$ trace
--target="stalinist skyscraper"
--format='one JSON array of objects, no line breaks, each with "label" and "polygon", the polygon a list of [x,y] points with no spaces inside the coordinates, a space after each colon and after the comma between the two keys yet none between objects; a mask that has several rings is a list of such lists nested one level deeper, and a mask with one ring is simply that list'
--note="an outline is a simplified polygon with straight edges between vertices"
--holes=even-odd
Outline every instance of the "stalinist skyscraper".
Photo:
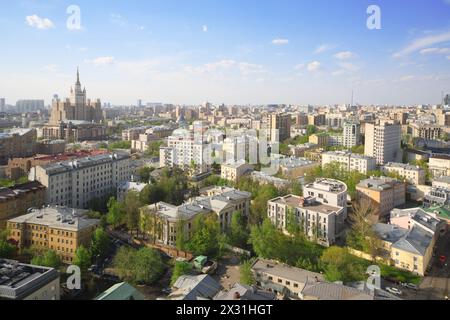
[{"label": "stalinist skyscraper", "polygon": [[53,99],[52,108],[49,122],[42,129],[42,136],[46,139],[61,139],[69,142],[93,140],[103,140],[106,136],[106,127],[101,124],[103,118],[100,99],[93,101],[87,99],[85,87],[82,89],[78,68],[77,70],[77,79],[75,85],[70,91],[70,97],[64,100],[60,100],[57,96]]},{"label": "stalinist skyscraper", "polygon": [[99,123],[102,119],[101,103],[99,99],[92,101],[86,98],[86,89],[81,87],[79,72],[77,68],[77,79],[74,87],[71,87],[70,93],[70,97],[63,101],[59,99],[53,100],[52,109],[50,119],[50,124],[56,125],[62,122],[87,121],[88,122]]}]

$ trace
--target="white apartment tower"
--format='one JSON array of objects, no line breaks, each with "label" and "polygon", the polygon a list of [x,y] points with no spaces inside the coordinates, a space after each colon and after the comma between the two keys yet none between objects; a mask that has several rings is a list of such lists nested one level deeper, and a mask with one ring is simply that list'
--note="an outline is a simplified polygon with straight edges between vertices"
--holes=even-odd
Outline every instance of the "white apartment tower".
[{"label": "white apartment tower", "polygon": [[361,133],[360,132],[361,127],[359,123],[353,122],[345,122],[343,128],[343,146],[347,148],[351,148],[360,144]]},{"label": "white apartment tower", "polygon": [[167,138],[168,146],[160,148],[160,166],[169,168],[178,167],[183,169],[187,169],[195,165],[197,172],[201,173],[207,171],[207,166],[203,158],[203,148],[206,144],[194,140],[191,134],[188,136],[171,136]]},{"label": "white apartment tower", "polygon": [[401,141],[401,126],[397,123],[384,122],[379,124],[366,124],[365,129],[365,155],[368,156],[375,157],[377,161],[377,164],[382,165],[391,162],[401,162],[402,158]]}]

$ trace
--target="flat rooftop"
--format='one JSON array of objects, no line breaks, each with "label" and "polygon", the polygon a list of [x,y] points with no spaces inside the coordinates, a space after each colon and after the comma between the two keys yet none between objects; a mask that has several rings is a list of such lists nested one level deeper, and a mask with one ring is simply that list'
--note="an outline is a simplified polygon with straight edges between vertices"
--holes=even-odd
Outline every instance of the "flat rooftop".
[{"label": "flat rooftop", "polygon": [[312,183],[306,185],[305,188],[318,190],[325,191],[337,194],[348,190],[346,184],[340,181],[331,179],[321,178],[320,179],[316,179],[316,181]]},{"label": "flat rooftop", "polygon": [[85,229],[89,227],[98,225],[101,220],[95,219],[88,219],[83,216],[88,212],[87,210],[75,209],[57,206],[51,206],[38,209],[32,209],[30,213],[8,220],[9,222],[22,224],[23,223],[39,225],[44,225],[56,229],[76,231]]},{"label": "flat rooftop", "polygon": [[0,259],[0,299],[15,300],[20,300],[28,296],[37,290],[51,282],[59,278],[59,273],[54,269],[45,267],[23,264],[13,260]]},{"label": "flat rooftop", "polygon": [[299,283],[307,283],[313,281],[325,281],[325,280],[322,274],[312,272],[302,269],[290,266],[285,264],[279,263],[275,261],[263,259],[258,259],[252,266],[253,270],[258,273],[263,273],[289,280]]},{"label": "flat rooftop", "polygon": [[304,199],[304,204],[302,207],[303,198],[299,196],[291,195],[283,197],[279,197],[268,201],[295,208],[306,208],[309,210],[325,214],[338,213],[341,209],[341,208],[328,205],[319,203],[313,198],[308,198]]}]

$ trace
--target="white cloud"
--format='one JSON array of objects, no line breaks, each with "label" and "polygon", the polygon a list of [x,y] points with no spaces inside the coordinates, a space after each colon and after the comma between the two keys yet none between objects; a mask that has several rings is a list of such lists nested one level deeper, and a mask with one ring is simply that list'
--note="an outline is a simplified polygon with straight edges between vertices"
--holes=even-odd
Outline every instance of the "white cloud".
[{"label": "white cloud", "polygon": [[42,18],[36,15],[31,15],[33,16],[27,16],[26,18],[26,22],[29,26],[43,30],[54,28],[55,28],[55,26],[52,21],[47,18]]},{"label": "white cloud", "polygon": [[194,67],[190,66],[185,67],[184,70],[189,73],[198,74],[218,74],[224,71],[237,71],[243,76],[248,76],[254,74],[262,74],[266,72],[263,66],[261,65],[244,62],[240,62],[233,60],[229,59],[225,59],[210,63],[199,66]]},{"label": "white cloud", "polygon": [[311,72],[317,71],[320,68],[321,64],[319,61],[314,61],[307,64],[307,70]]},{"label": "white cloud", "polygon": [[48,72],[56,72],[57,70],[57,65],[53,64],[48,65],[44,66],[44,68],[43,69]]},{"label": "white cloud", "polygon": [[402,77],[398,80],[401,82],[405,82],[415,80],[416,77],[412,75],[407,75]]},{"label": "white cloud", "polygon": [[393,54],[393,58],[399,58],[410,54],[425,48],[442,43],[450,41],[450,31],[449,31],[438,34],[422,37],[414,40],[409,44],[401,50]]},{"label": "white cloud", "polygon": [[347,71],[351,72],[355,72],[359,70],[360,68],[357,66],[351,63],[347,62],[342,62],[338,64],[341,68]]},{"label": "white cloud", "polygon": [[437,48],[433,47],[435,48],[430,48],[422,49],[420,52],[420,54],[424,55],[429,54],[449,54],[450,52],[450,48]]},{"label": "white cloud", "polygon": [[329,44],[323,44],[319,46],[315,49],[314,53],[316,54],[320,54],[325,52],[331,49],[333,46]]},{"label": "white cloud", "polygon": [[341,62],[337,65],[341,68],[331,73],[332,76],[337,76],[347,74],[351,74],[356,72],[360,70],[360,67],[352,63],[348,62]]},{"label": "white cloud", "polygon": [[304,68],[305,64],[299,64],[295,66],[294,67],[295,70],[300,70]]},{"label": "white cloud", "polygon": [[450,55],[446,57],[449,61],[450,59]]},{"label": "white cloud", "polygon": [[285,45],[289,44],[289,40],[288,39],[284,39],[278,38],[273,40],[272,39],[272,44],[275,45]]},{"label": "white cloud", "polygon": [[336,53],[333,57],[340,60],[346,60],[351,58],[355,56],[354,55],[352,52],[348,51],[344,51],[342,52]]},{"label": "white cloud", "polygon": [[242,63],[239,63],[239,69],[242,75],[246,76],[249,75],[254,74],[258,74],[265,73],[264,67],[262,65],[254,64],[244,62],[240,62]]},{"label": "white cloud", "polygon": [[207,25],[203,25],[202,27],[202,31],[204,32],[208,32],[208,26]]},{"label": "white cloud", "polygon": [[87,63],[90,63],[97,67],[100,66],[110,65],[115,63],[115,58],[111,56],[101,56],[103,57],[98,57],[92,60],[86,60]]},{"label": "white cloud", "polygon": [[124,27],[127,23],[127,22],[124,17],[119,14],[112,13],[111,15],[110,13],[110,22],[113,24],[120,26],[120,27]]}]

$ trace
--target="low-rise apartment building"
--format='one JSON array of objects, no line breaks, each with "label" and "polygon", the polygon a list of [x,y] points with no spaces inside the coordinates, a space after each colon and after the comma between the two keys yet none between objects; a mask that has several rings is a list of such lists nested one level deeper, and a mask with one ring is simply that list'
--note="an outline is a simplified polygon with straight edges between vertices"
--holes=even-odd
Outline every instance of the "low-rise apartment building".
[{"label": "low-rise apartment building", "polygon": [[406,179],[407,182],[414,185],[424,185],[426,178],[426,174],[425,170],[420,167],[401,163],[392,163],[390,162],[382,167],[382,170],[385,174],[390,173],[394,173]]},{"label": "low-rise apartment building", "polygon": [[274,292],[278,296],[282,296],[297,299],[301,298],[299,296],[305,285],[320,282],[325,280],[322,274],[312,272],[302,269],[294,267],[271,260],[261,259],[257,259],[253,264],[251,268],[255,278],[257,286],[269,291]]},{"label": "low-rise apartment building", "polygon": [[75,160],[49,164],[33,168],[30,172],[29,176],[30,180],[35,180],[47,187],[46,194],[46,204],[65,206],[76,208],[88,208],[91,201],[99,199],[105,199],[116,194],[118,186],[122,183],[130,180],[131,176],[130,161],[130,156],[126,153],[110,153],[81,158]]},{"label": "low-rise apartment building", "polygon": [[317,133],[319,134],[314,134],[309,137],[309,143],[315,144],[316,145],[320,147],[327,147],[329,144],[329,135],[325,133]]},{"label": "low-rise apartment building", "polygon": [[377,165],[375,158],[358,154],[354,154],[350,152],[342,151],[336,151],[332,152],[326,152],[322,153],[322,167],[328,164],[335,162],[340,163],[346,170],[351,171],[357,171],[363,174],[366,174],[371,171],[375,170]]},{"label": "low-rise apartment building", "polygon": [[160,140],[157,136],[151,133],[143,133],[145,134],[140,134],[138,138],[136,139],[131,140],[131,150],[134,152],[142,152],[140,153],[146,152],[151,143]]},{"label": "low-rise apartment building", "polygon": [[340,207],[344,208],[342,219],[339,223],[343,225],[344,221],[347,217],[347,207],[348,195],[347,191],[348,189],[346,184],[340,181],[336,180],[323,178],[318,178],[315,182],[305,185],[303,189],[303,195],[310,197],[315,197],[317,201],[323,204],[330,205],[336,207]]},{"label": "low-rise apartment building", "polygon": [[127,181],[122,183],[117,187],[117,201],[122,202],[124,201],[128,192],[133,191],[140,193],[148,184],[139,182],[129,181]]},{"label": "low-rise apartment building", "polygon": [[377,214],[380,221],[388,221],[391,210],[406,203],[406,183],[392,178],[382,177],[372,177],[362,181],[356,186],[357,198],[359,202],[369,201]]},{"label": "low-rise apartment building", "polygon": [[429,168],[434,178],[438,178],[442,176],[450,176],[450,156],[448,155],[433,155],[433,156],[429,158]]},{"label": "low-rise apartment building", "polygon": [[39,209],[32,209],[30,213],[8,220],[7,225],[9,232],[9,239],[18,246],[20,250],[33,246],[37,248],[54,250],[61,259],[63,263],[70,264],[73,260],[77,249],[82,245],[86,247],[90,246],[92,234],[98,228],[100,221],[96,219],[85,218],[86,210],[80,210],[64,207],[52,206]]},{"label": "low-rise apartment building", "polygon": [[0,134],[0,164],[6,163],[10,158],[23,157],[28,157],[34,155],[36,151],[36,145],[37,133],[35,129],[12,129],[8,131]]},{"label": "low-rise apartment building", "polygon": [[[297,223],[300,230],[310,239],[322,245],[327,246],[334,244],[338,235],[337,228],[338,221],[343,221],[344,212],[344,208],[323,204],[316,200],[316,198],[310,197],[306,198],[294,195],[282,196],[268,201],[267,208],[268,212],[267,215],[271,222],[279,229],[288,234],[289,224],[292,220]],[[290,220],[289,214],[295,219]]]},{"label": "low-rise apartment building", "polygon": [[319,163],[304,158],[288,157],[283,158],[271,160],[279,165],[281,173],[285,178],[290,179],[295,179],[303,177],[307,171],[316,167],[320,165]]},{"label": "low-rise apartment building", "polygon": [[415,123],[411,125],[412,133],[413,138],[421,138],[427,140],[439,140],[443,132],[442,127],[434,125],[430,125],[420,124]]},{"label": "low-rise apartment building", "polygon": [[58,271],[53,268],[39,266],[20,263],[17,261],[4,259],[0,259],[0,300],[60,300],[60,276]]},{"label": "low-rise apartment building", "polygon": [[253,170],[253,166],[252,166],[248,164],[244,161],[239,161],[237,162],[229,163],[221,165],[221,178],[235,183],[239,181],[241,177],[248,174]]},{"label": "low-rise apartment building", "polygon": [[0,229],[5,227],[7,220],[26,213],[31,208],[41,208],[45,203],[46,188],[38,182],[29,182],[27,183],[21,184],[8,188],[0,188]]},{"label": "low-rise apartment building", "polygon": [[216,216],[222,230],[223,230],[231,224],[232,215],[237,212],[244,216],[248,216],[250,207],[251,194],[231,188],[220,187],[216,187],[202,191],[202,195],[191,199],[182,205],[178,206],[161,202],[141,208],[141,221],[153,221],[149,225],[147,234],[154,239],[156,243],[165,245],[176,246],[177,234],[180,230],[180,222],[185,239],[189,239],[194,231],[194,222],[197,217],[205,217],[211,214]]},{"label": "low-rise apartment building", "polygon": [[424,276],[426,272],[432,256],[433,250],[436,240],[435,234],[418,224],[413,225],[409,230],[394,225],[380,224],[376,224],[374,227],[374,231],[382,241],[384,249],[387,250],[391,263],[397,268],[405,270]]}]

